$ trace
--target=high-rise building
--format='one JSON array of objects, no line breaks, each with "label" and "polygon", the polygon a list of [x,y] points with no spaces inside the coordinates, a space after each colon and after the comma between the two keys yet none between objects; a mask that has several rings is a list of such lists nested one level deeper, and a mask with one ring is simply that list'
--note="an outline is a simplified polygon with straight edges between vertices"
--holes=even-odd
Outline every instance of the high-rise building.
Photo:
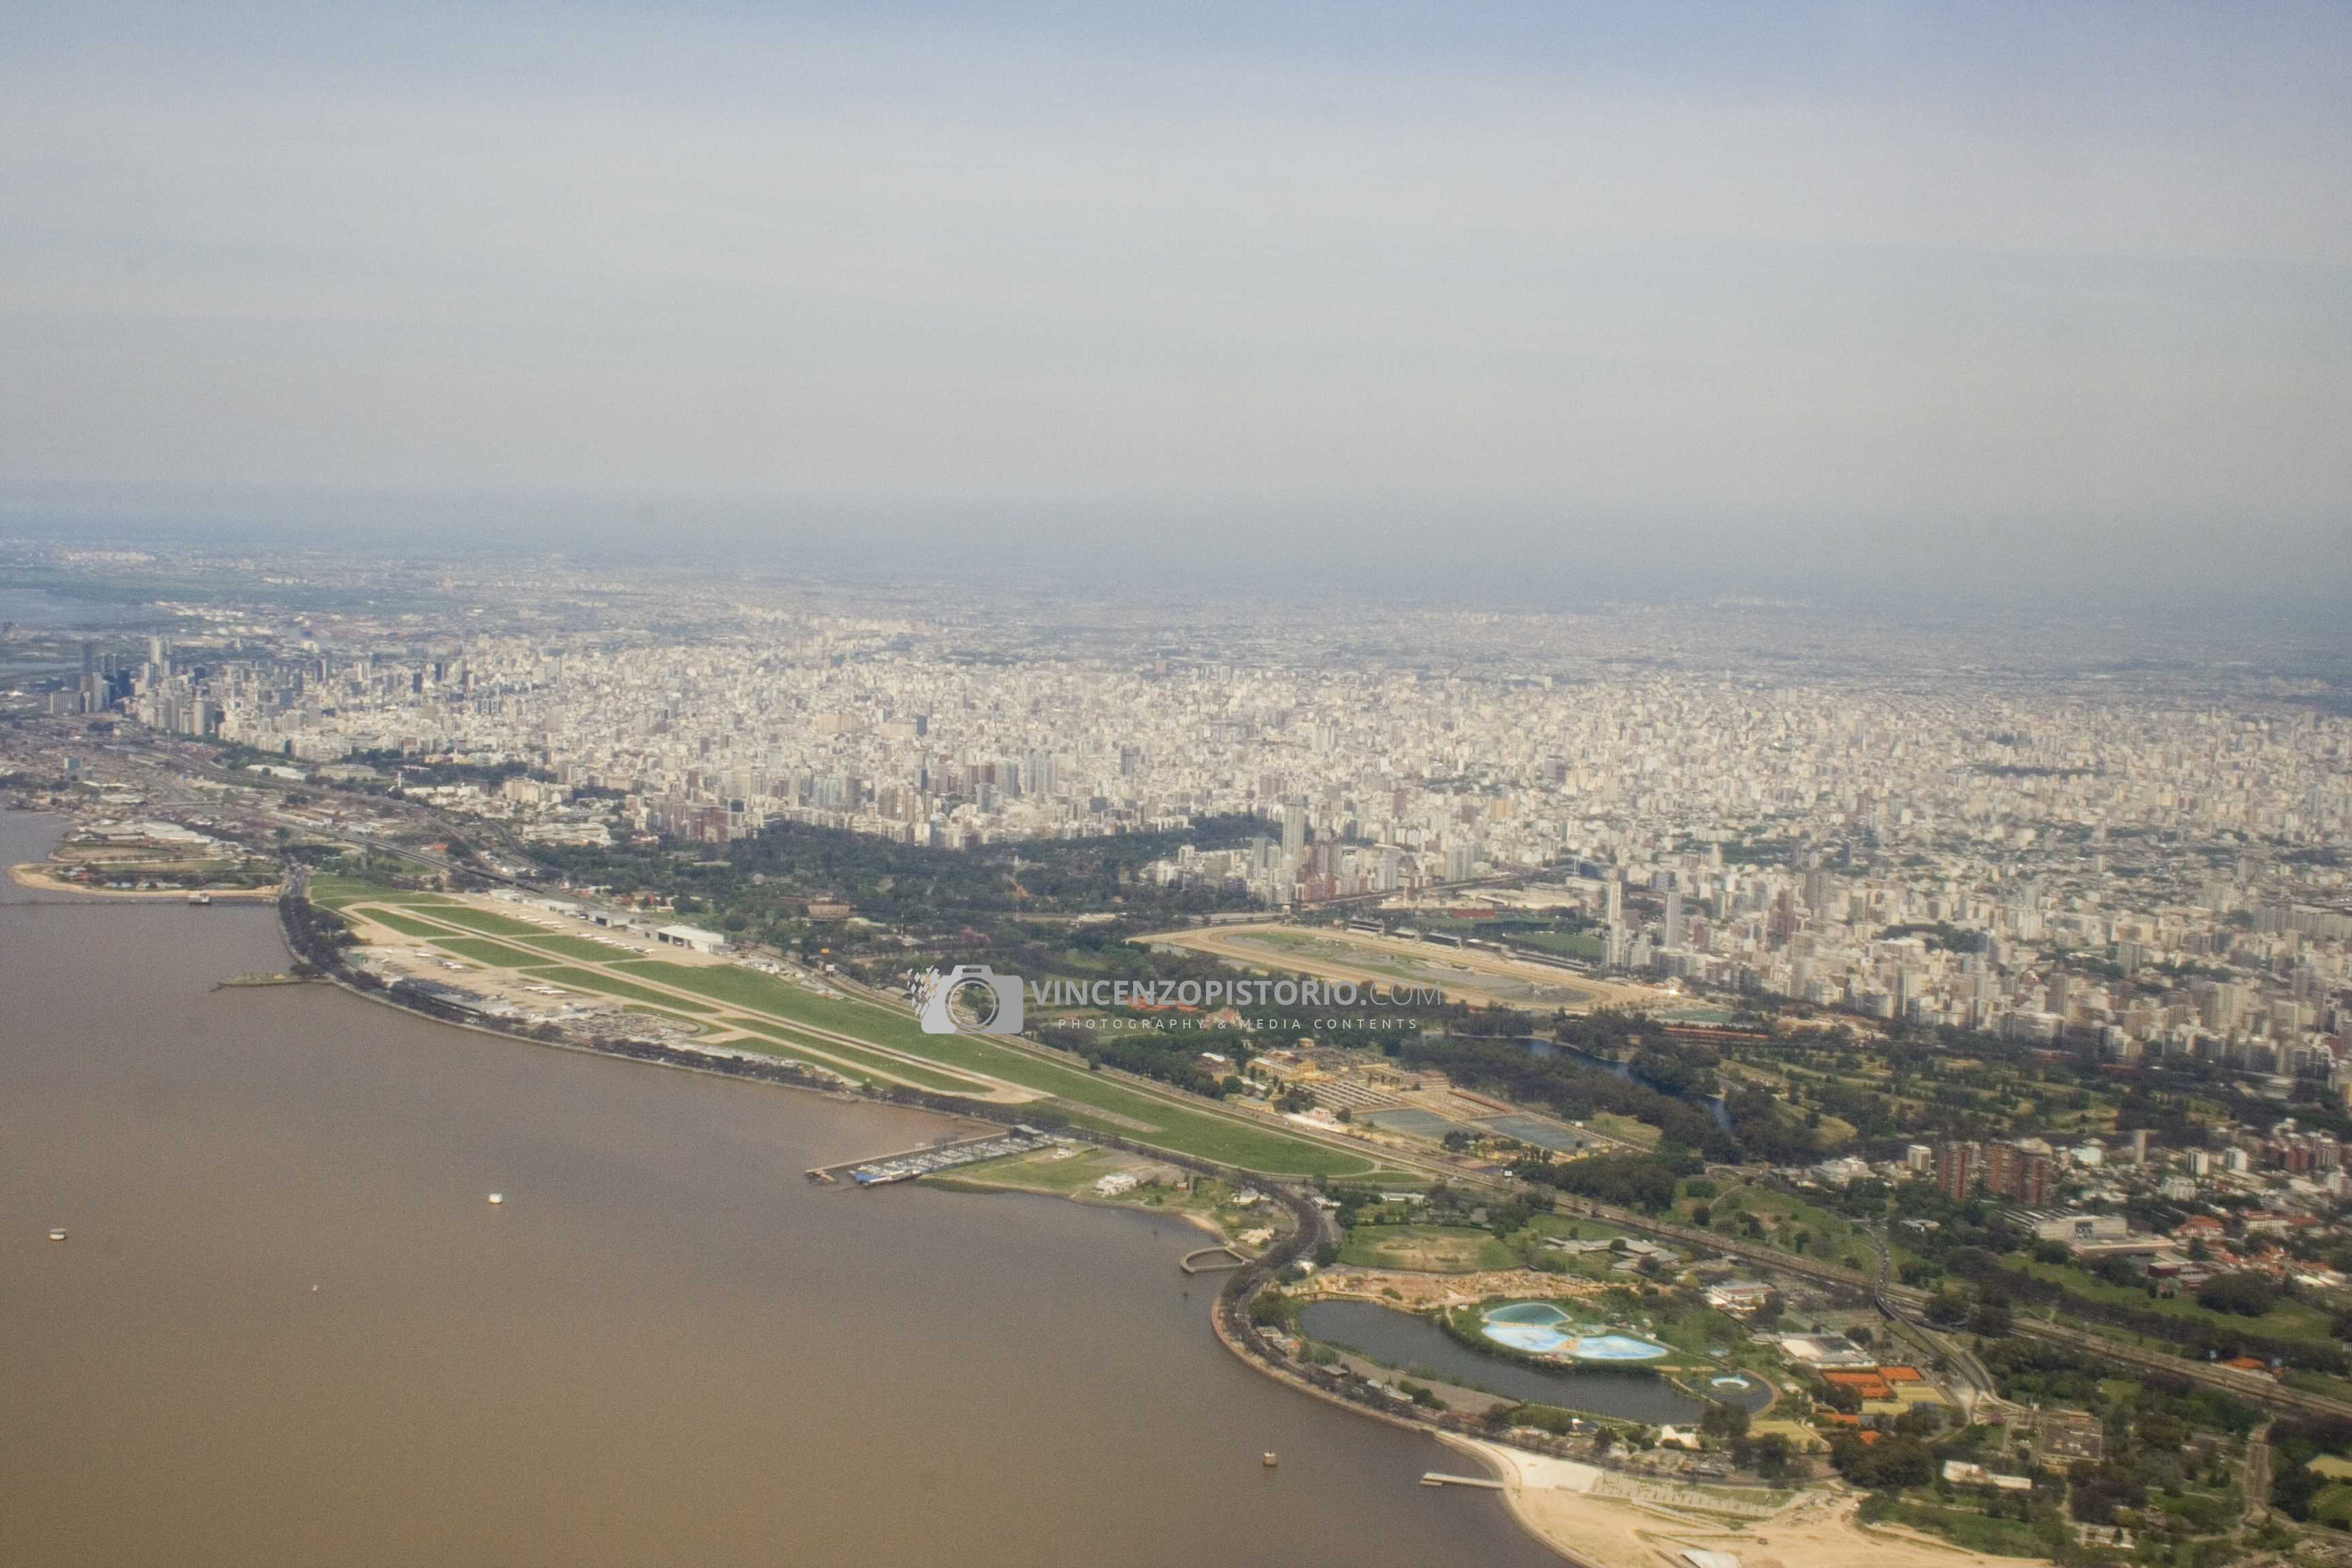
[{"label": "high-rise building", "polygon": [[1937,1184],[1944,1195],[1956,1203],[1966,1200],[1983,1175],[1983,1149],[1974,1141],[1947,1141],[1937,1145],[1936,1152],[1936,1170]]},{"label": "high-rise building", "polygon": [[2055,1161],[2050,1145],[2036,1138],[1990,1145],[1984,1150],[1984,1184],[1990,1193],[2013,1200],[2027,1207],[2042,1207],[2049,1200]]},{"label": "high-rise building", "polygon": [[85,713],[101,713],[110,705],[106,681],[100,666],[95,640],[84,639],[81,643],[81,675],[79,689],[79,710]]}]

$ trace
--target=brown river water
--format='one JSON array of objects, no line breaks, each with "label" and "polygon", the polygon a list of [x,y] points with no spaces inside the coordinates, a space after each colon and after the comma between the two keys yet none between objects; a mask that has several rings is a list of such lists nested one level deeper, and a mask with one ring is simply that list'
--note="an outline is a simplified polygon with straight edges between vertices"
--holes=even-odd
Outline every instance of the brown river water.
[{"label": "brown river water", "polygon": [[[271,910],[63,899],[0,883],[0,1564],[1542,1564],[1558,1561],[1512,1525],[1493,1493],[1416,1486],[1423,1470],[1472,1468],[1434,1443],[1291,1393],[1237,1363],[1209,1331],[1208,1290],[1174,1266],[1198,1237],[1181,1225],[1034,1197],[811,1188],[807,1166],[925,1142],[944,1126],[924,1115],[562,1052],[451,1029],[322,986],[214,990],[216,979],[286,963]],[[0,812],[0,865],[39,858],[57,835],[54,821]]]}]

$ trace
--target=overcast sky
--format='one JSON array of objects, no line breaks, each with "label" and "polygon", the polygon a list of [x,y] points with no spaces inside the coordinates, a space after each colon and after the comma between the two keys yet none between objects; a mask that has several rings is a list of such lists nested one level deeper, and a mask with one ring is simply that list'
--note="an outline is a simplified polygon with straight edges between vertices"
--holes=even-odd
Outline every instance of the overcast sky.
[{"label": "overcast sky", "polygon": [[1285,535],[1558,553],[1601,538],[1659,555],[1834,566],[1900,559],[2062,576],[2179,558],[2209,571],[2344,574],[2352,516],[2352,6],[2258,4],[1380,6],[988,7],[575,6],[131,8],[16,3],[0,24],[0,494],[413,491],[559,498],[753,518],[812,502],[992,520],[1096,518],[1108,531],[1226,518],[1225,542]]}]

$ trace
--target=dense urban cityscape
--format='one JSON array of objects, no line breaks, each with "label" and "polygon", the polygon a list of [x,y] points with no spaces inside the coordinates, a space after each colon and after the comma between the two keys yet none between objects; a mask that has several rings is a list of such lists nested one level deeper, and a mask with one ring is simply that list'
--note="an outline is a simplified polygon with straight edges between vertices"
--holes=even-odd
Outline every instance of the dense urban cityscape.
[{"label": "dense urban cityscape", "polygon": [[0,1568],[265,1565],[1590,1568],[2352,1568],[2352,6],[1738,3],[1104,6],[26,4],[0,58]]},{"label": "dense urban cityscape", "polygon": [[[2060,648],[1958,667],[1937,642],[1795,605],[1603,606],[1562,616],[1259,616],[1053,625],[1031,612],[936,619],[848,589],[612,582],[562,561],[283,565],[26,539],[5,548],[41,616],[1,626],[0,773],[16,802],[71,825],[26,886],[203,900],[279,897],[294,967],[433,1017],[711,1072],[955,1109],[994,1132],[809,1173],[812,1182],[1024,1190],[1189,1215],[1216,1239],[1220,1335],[1280,1380],[1460,1435],[1501,1468],[1528,1529],[1567,1550],[1624,1495],[1681,1531],[1814,1530],[1832,1553],[1895,1521],[1978,1552],[2189,1564],[2337,1550],[2296,1525],[2352,1519],[2325,1457],[2352,1440],[2352,771],[2338,672],[2203,660],[2104,662]],[[997,1040],[982,1022],[912,1023],[933,985],[998,974],[1028,1002]],[[1843,1487],[1862,1513],[1805,1526],[1769,1498],[1834,1500]],[[1580,1367],[1650,1366],[1657,1394],[1612,1393]],[[118,607],[74,627],[60,589]],[[2124,1383],[2063,1392],[2105,1357]]]},{"label": "dense urban cityscape", "polygon": [[[669,643],[641,623],[485,634],[477,611],[444,622],[277,612],[251,604],[189,607],[186,632],[83,652],[81,678],[38,695],[50,715],[118,714],[147,730],[226,742],[290,778],[401,784],[407,759],[503,773],[498,783],[405,784],[403,795],[499,825],[526,846],[665,839],[721,847],[780,821],[935,847],[1181,831],[1203,818],[1250,816],[1263,830],[1229,848],[1182,847],[1139,874],[1271,910],[1432,897],[1447,886],[1507,878],[1522,885],[1461,900],[1574,922],[1595,966],[1859,1014],[2089,1048],[2117,1063],[2180,1055],[2342,1091],[2352,891],[2338,850],[2352,825],[2352,734],[2316,681],[2248,680],[2235,696],[2146,673],[1736,676],[1599,657],[1592,625],[1526,618],[1517,657],[1462,676],[1401,648],[1373,666],[1315,658],[1312,637],[1247,666],[1150,637],[1076,657],[1009,651],[975,628],[751,608]],[[1436,616],[1419,629],[1435,650],[1454,628]]]}]

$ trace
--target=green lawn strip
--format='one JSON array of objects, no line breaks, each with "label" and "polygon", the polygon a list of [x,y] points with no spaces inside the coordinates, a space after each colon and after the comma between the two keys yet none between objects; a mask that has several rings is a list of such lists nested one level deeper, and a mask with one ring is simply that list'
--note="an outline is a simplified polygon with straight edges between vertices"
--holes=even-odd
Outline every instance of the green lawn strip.
[{"label": "green lawn strip", "polygon": [[526,936],[520,932],[507,933],[537,948],[571,959],[596,963],[606,963],[637,957],[637,950],[597,942],[584,937],[555,933],[538,932]]},{"label": "green lawn strip", "polygon": [[554,984],[619,996],[702,1015],[716,1013],[719,1009],[706,1004],[671,995],[585,970],[564,966],[536,968],[532,977]]},{"label": "green lawn strip", "polygon": [[1501,940],[1566,956],[1599,962],[1605,957],[1605,944],[1600,938],[1580,933],[1537,932],[1510,932]]},{"label": "green lawn strip", "polygon": [[372,905],[349,911],[392,931],[414,936],[436,937],[447,934],[449,928],[430,923]]},{"label": "green lawn strip", "polygon": [[[1136,1092],[1110,1079],[1055,1063],[971,1035],[927,1035],[914,1019],[861,1001],[819,996],[799,986],[735,965],[692,966],[659,960],[638,960],[614,966],[777,1018],[830,1029],[936,1062],[1016,1083],[1057,1097],[1072,1120],[1088,1127],[1236,1165],[1274,1173],[1352,1174],[1370,1168],[1365,1159]],[[1088,1117],[1089,1107],[1106,1116]]]},{"label": "green lawn strip", "polygon": [[550,934],[544,927],[509,917],[462,906],[453,906],[433,909],[431,918],[487,934],[523,937],[542,937]]},{"label": "green lawn strip", "polygon": [[431,938],[431,945],[481,963],[505,968],[522,968],[544,964],[547,961],[541,956],[485,938],[457,937],[453,938]]},{"label": "green lawn strip", "polygon": [[989,1087],[973,1079],[890,1058],[828,1039],[810,1038],[776,1026],[735,1016],[725,1021],[731,1026],[785,1043],[798,1051],[821,1052],[846,1062],[943,1092],[961,1094],[984,1093]]}]

